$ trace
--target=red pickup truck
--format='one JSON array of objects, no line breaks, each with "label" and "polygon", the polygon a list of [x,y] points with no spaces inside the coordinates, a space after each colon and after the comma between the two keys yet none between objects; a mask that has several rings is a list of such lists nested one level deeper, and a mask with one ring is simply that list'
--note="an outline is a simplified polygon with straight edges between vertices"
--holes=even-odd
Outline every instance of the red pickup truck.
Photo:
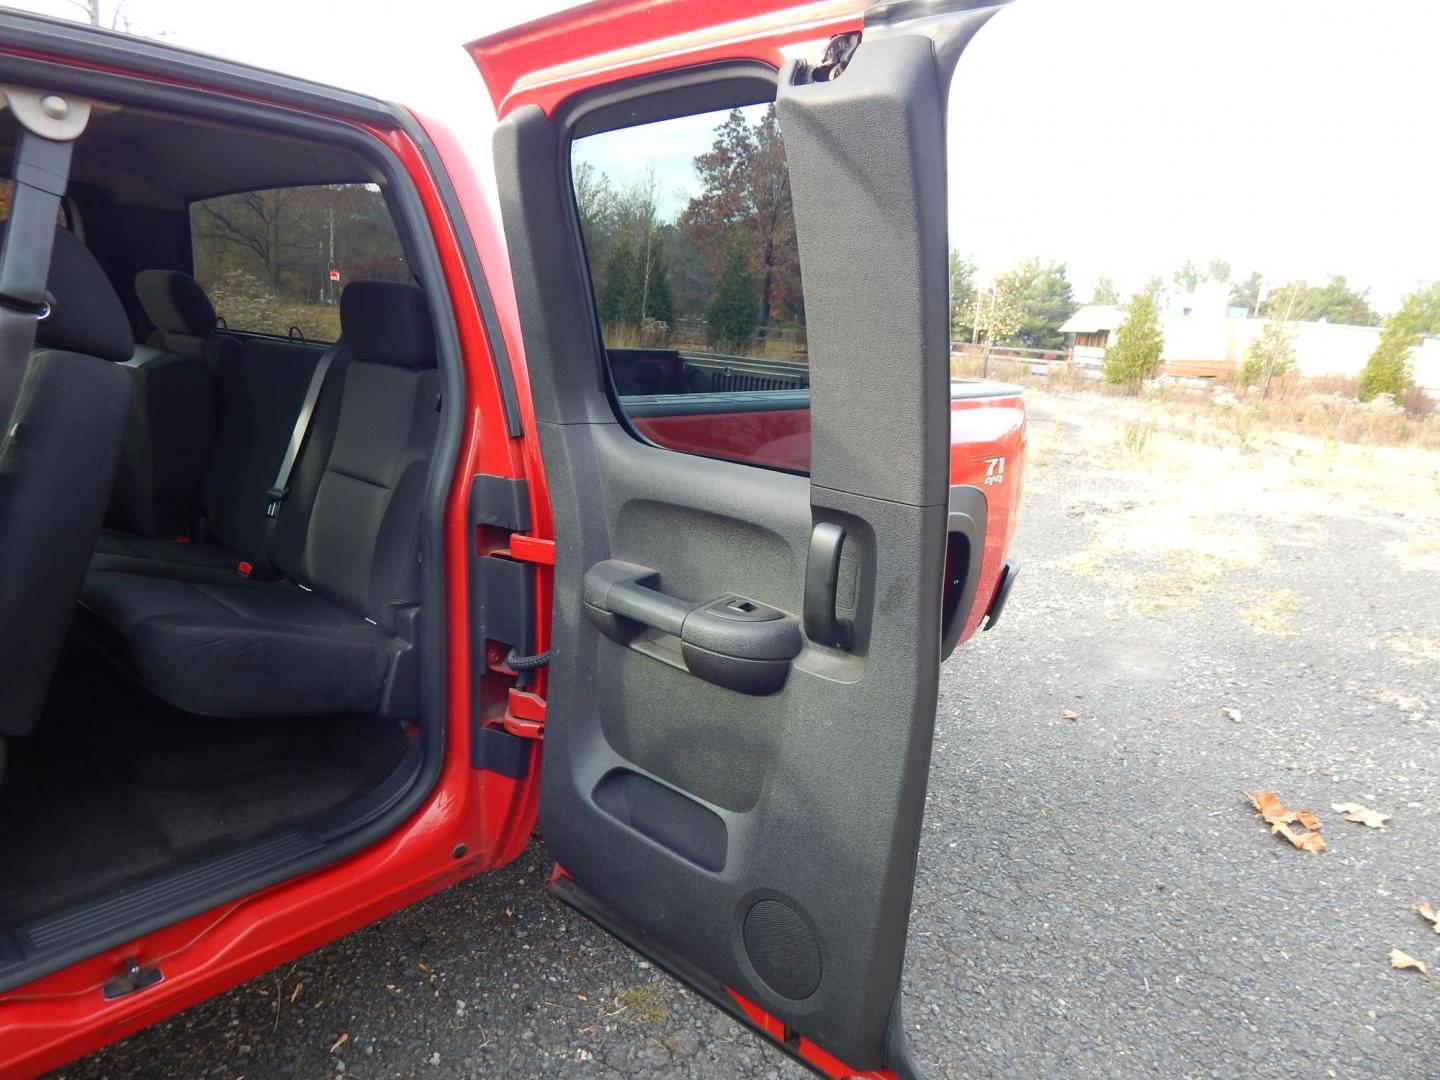
[{"label": "red pickup truck", "polygon": [[538,830],[558,861],[549,890],[822,1076],[914,1077],[898,995],[942,658],[1004,607],[1025,452],[1025,408],[1015,388],[949,378],[945,123],[949,77],[962,48],[995,9],[981,5],[744,0],[721,11],[699,0],[608,0],[470,42],[474,96],[412,107],[164,46],[16,13],[0,13],[0,143],[8,159],[0,290],[0,1075],[33,1075],[117,1039],[460,879],[507,863]]}]

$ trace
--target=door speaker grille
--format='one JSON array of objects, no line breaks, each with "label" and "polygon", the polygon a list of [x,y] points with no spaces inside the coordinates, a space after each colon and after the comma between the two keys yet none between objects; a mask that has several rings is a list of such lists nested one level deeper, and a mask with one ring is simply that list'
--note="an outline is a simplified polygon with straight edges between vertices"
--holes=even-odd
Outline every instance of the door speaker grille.
[{"label": "door speaker grille", "polygon": [[813,932],[794,908],[779,900],[766,898],[755,903],[746,914],[743,925],[743,940],[747,956],[758,975],[775,992],[794,1001],[809,997],[819,985],[822,968],[820,947]]}]

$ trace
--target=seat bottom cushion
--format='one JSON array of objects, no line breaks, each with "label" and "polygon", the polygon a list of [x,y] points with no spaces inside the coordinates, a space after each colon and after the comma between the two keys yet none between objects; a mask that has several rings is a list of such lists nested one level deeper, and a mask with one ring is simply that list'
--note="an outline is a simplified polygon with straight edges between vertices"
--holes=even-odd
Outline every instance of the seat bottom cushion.
[{"label": "seat bottom cushion", "polygon": [[241,557],[225,548],[214,545],[159,540],[107,529],[99,537],[90,566],[91,570],[104,570],[193,581],[209,581],[222,584],[243,580],[239,572]]},{"label": "seat bottom cushion", "polygon": [[322,596],[289,582],[217,584],[92,568],[81,594],[82,610],[101,626],[87,619],[82,625],[98,632],[98,644],[117,656],[156,695],[184,711],[218,716],[318,715],[378,711],[391,665],[394,639],[371,623]]}]

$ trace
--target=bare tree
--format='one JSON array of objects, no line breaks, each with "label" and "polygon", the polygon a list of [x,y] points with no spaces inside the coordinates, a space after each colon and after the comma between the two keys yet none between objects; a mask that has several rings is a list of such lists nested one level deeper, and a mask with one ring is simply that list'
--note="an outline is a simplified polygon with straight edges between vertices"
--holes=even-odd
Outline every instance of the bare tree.
[{"label": "bare tree", "polygon": [[213,199],[197,204],[202,211],[207,228],[203,237],[221,244],[234,245],[254,253],[264,265],[266,276],[272,288],[278,290],[282,283],[281,276],[287,264],[287,254],[298,243],[286,211],[298,188],[280,188],[241,193],[224,199]]},{"label": "bare tree", "polygon": [[[107,5],[104,0],[66,0],[70,5],[84,14],[85,18],[91,26],[112,30],[131,31],[131,22],[125,11],[128,0],[117,0]],[[108,19],[103,10],[108,7],[109,12]]]}]

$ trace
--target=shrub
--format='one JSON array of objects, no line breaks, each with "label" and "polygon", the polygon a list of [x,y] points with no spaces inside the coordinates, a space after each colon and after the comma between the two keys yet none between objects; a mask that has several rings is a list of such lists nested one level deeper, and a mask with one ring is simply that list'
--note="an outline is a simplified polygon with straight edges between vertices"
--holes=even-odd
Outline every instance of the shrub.
[{"label": "shrub", "polygon": [[1144,381],[1153,376],[1160,363],[1163,346],[1163,336],[1159,322],[1159,315],[1154,296],[1146,291],[1132,296],[1124,319],[1116,331],[1114,340],[1104,352],[1101,363],[1101,370],[1106,383],[1128,388],[1132,392],[1138,392]]}]

